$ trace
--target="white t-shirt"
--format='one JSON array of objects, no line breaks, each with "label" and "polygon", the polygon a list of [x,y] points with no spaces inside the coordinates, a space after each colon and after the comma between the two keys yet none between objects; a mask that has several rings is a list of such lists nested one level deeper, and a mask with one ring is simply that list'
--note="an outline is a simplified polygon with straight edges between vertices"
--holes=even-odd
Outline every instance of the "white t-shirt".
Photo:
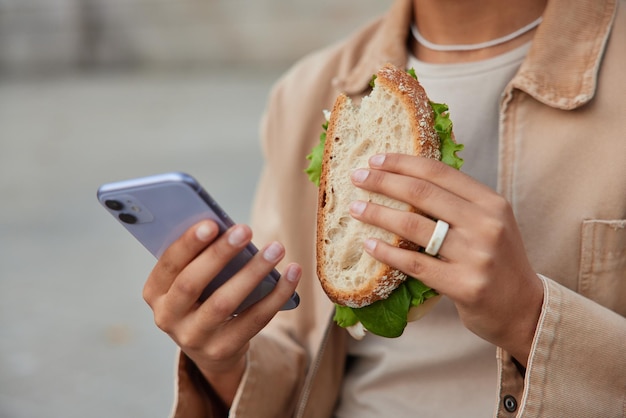
[{"label": "white t-shirt", "polygon": [[[400,338],[388,339],[369,334],[361,341],[351,340],[349,347],[349,362],[339,404],[336,413],[336,418],[425,417],[491,417],[497,397],[495,348],[466,329],[460,321],[454,305],[449,299],[443,297],[430,314],[418,321],[409,324]],[[465,144],[465,149],[459,154],[465,161],[462,170],[492,188],[496,187],[498,144],[498,110],[501,93],[517,71],[531,45],[527,44],[505,54],[483,61],[458,64],[429,64],[410,57],[407,68],[413,67],[432,101],[448,104],[457,142]]]}]

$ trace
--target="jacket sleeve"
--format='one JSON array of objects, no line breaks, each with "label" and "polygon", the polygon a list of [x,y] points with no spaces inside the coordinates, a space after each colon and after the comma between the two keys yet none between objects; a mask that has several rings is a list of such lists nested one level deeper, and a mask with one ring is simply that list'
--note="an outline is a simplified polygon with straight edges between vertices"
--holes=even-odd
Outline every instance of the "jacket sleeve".
[{"label": "jacket sleeve", "polygon": [[266,417],[291,416],[296,404],[301,386],[305,373],[306,362],[302,350],[296,347],[286,347],[280,339],[268,338],[262,334],[253,339],[251,348],[248,353],[247,369],[230,412],[232,417]]},{"label": "jacket sleeve", "polygon": [[174,405],[171,417],[176,418],[215,418],[228,416],[228,409],[216,394],[212,390],[195,365],[183,352],[179,350],[178,355]]},{"label": "jacket sleeve", "polygon": [[278,340],[259,335],[251,341],[251,347],[247,354],[247,364],[245,373],[230,411],[214,392],[189,358],[179,351],[175,405],[172,414],[172,418],[187,418],[266,417],[289,416],[288,411],[294,410],[301,379],[298,376],[304,376],[305,358],[297,348],[287,348]]},{"label": "jacket sleeve", "polygon": [[544,285],[544,303],[524,378],[516,369],[510,356],[499,349],[502,382],[498,417],[545,417],[549,416],[626,417],[626,318],[541,275]]}]

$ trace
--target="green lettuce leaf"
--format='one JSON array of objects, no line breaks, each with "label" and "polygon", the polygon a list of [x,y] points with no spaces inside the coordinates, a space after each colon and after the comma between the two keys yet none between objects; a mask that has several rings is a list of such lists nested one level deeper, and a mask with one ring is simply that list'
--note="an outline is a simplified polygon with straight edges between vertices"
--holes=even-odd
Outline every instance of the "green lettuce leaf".
[{"label": "green lettuce leaf", "polygon": [[395,289],[387,299],[380,300],[362,308],[352,308],[354,314],[366,329],[374,334],[389,338],[399,337],[403,332],[407,324],[407,315],[411,305],[412,296],[404,282],[399,287]]},{"label": "green lettuce leaf", "polygon": [[406,285],[411,295],[411,306],[418,306],[423,303],[429,298],[439,295],[436,291],[422,283],[419,279],[409,278],[404,282]]},{"label": "green lettuce leaf", "polygon": [[335,321],[339,326],[346,327],[356,324],[358,319],[366,329],[374,334],[384,337],[391,338],[399,337],[403,332],[407,324],[408,311],[412,307],[421,305],[428,299],[438,295],[436,291],[425,285],[417,279],[409,277],[386,299],[377,301],[370,305],[360,308],[350,308],[336,304]]},{"label": "green lettuce leaf", "polygon": [[311,181],[319,187],[321,172],[323,156],[324,145],[326,140],[326,133],[328,126],[328,121],[322,125],[323,131],[320,136],[319,142],[312,150],[310,154],[305,157],[311,161],[305,172],[308,176],[310,181]]},{"label": "green lettuce leaf", "polygon": [[352,308],[336,304],[335,307],[335,314],[333,320],[340,326],[346,328],[355,325],[359,320],[355,314]]},{"label": "green lettuce leaf", "polygon": [[457,156],[456,152],[463,150],[464,145],[455,143],[452,137],[452,123],[449,116],[447,105],[433,102],[429,102],[435,114],[435,120],[434,127],[440,139],[440,149],[442,156],[441,161],[450,166],[459,170],[463,164],[463,159]]},{"label": "green lettuce leaf", "polygon": [[375,81],[377,77],[377,76],[378,75],[374,74],[371,79],[369,83],[369,86],[373,89],[375,85]]}]

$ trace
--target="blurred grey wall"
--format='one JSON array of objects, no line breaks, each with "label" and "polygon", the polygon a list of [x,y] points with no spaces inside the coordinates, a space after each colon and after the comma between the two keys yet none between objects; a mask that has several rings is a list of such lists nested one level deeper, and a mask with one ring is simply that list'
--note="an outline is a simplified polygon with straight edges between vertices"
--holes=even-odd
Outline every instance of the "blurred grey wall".
[{"label": "blurred grey wall", "polygon": [[207,68],[216,69],[233,66],[266,69],[284,68],[305,53],[336,40],[389,7],[391,0],[255,0],[251,1],[239,0],[0,0],[0,75],[62,72],[89,69],[135,69],[168,70]]},{"label": "blurred grey wall", "polygon": [[373,18],[389,6],[391,0],[251,0],[0,0],[0,418],[100,418],[119,417],[148,418],[167,416],[173,400],[175,344],[155,326],[151,311],[142,299],[142,288],[155,260],[96,203],[96,187],[105,182],[178,169],[193,174],[235,220],[246,223],[262,161],[257,129],[269,90],[282,71],[306,53],[337,40]]}]

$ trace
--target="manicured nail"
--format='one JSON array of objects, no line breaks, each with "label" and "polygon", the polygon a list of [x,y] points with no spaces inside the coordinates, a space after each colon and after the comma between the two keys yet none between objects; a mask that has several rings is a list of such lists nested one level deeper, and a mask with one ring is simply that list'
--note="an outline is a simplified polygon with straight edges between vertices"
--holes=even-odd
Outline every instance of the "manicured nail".
[{"label": "manicured nail", "polygon": [[211,229],[208,224],[204,223],[197,228],[195,232],[197,239],[203,242],[208,242],[212,234],[211,233]]},{"label": "manicured nail", "polygon": [[375,249],[377,245],[377,241],[373,239],[367,239],[366,241],[365,239],[364,245],[365,249],[369,252],[373,252]]},{"label": "manicured nail", "polygon": [[300,277],[301,273],[301,267],[297,265],[293,264],[289,265],[285,273],[285,277],[289,282],[294,283],[298,281]]},{"label": "manicured nail", "polygon": [[381,167],[383,164],[385,160],[386,156],[383,154],[379,154],[371,157],[369,161],[370,166],[375,167]]},{"label": "manicured nail", "polygon": [[263,257],[266,261],[271,262],[275,262],[279,261],[283,251],[283,246],[276,242],[274,242],[268,246],[264,251],[263,253]]},{"label": "manicured nail", "polygon": [[363,169],[356,169],[352,174],[352,179],[357,183],[362,183],[366,180],[369,175],[369,170]]},{"label": "manicured nail", "polygon": [[357,215],[361,215],[364,211],[367,205],[367,203],[363,201],[352,201],[350,205],[350,210],[353,214]]},{"label": "manicured nail", "polygon": [[228,242],[231,246],[236,247],[237,247],[241,245],[245,242],[246,238],[246,232],[244,228],[240,226],[235,226],[230,232],[228,238]]}]

